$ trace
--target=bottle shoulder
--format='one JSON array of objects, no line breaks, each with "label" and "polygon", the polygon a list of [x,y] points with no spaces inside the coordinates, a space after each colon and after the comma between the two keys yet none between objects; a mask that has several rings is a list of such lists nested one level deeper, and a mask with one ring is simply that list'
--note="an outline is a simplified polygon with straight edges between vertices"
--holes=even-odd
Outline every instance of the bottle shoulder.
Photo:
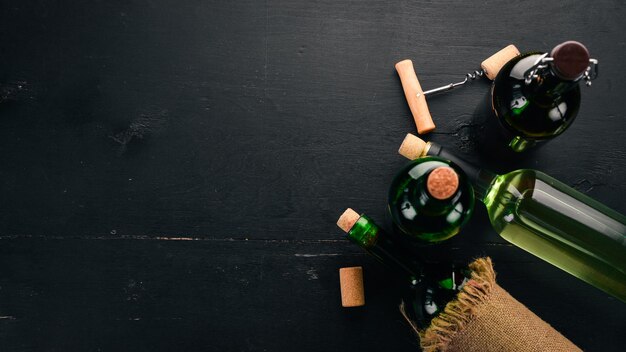
[{"label": "bottle shoulder", "polygon": [[[389,202],[395,201],[403,194],[409,193],[413,195],[417,195],[422,192],[427,199],[422,199],[425,201],[446,201],[441,203],[447,203],[452,201],[457,197],[457,193],[464,191],[470,184],[465,172],[453,162],[437,157],[428,156],[414,160],[401,169],[394,178],[390,187],[389,196]],[[454,187],[458,190],[451,196],[445,199],[437,199],[430,194],[429,189],[429,177],[433,171],[440,168],[451,168],[456,176]]]},{"label": "bottle shoulder", "polygon": [[539,52],[532,52],[521,55],[510,62],[510,67],[503,68],[508,72],[508,78],[510,78],[522,81],[525,79],[525,74],[530,68],[534,66],[536,62],[543,54]]},{"label": "bottle shoulder", "polygon": [[496,202],[500,203],[504,200],[508,202],[525,197],[527,195],[531,194],[536,190],[540,190],[548,188],[557,188],[564,189],[569,187],[556,179],[540,171],[533,169],[520,169],[501,175],[497,176],[484,200],[485,204],[489,207],[492,203]]},{"label": "bottle shoulder", "polygon": [[[474,204],[474,194],[473,189],[462,169],[449,161],[435,157],[424,157],[412,162],[400,170],[390,186],[388,198],[388,210],[392,220],[399,232],[409,237],[428,242],[436,242],[454,236],[471,216]],[[428,189],[429,177],[433,171],[443,167],[453,169],[458,177],[456,189],[450,196],[444,199],[436,199]]]}]

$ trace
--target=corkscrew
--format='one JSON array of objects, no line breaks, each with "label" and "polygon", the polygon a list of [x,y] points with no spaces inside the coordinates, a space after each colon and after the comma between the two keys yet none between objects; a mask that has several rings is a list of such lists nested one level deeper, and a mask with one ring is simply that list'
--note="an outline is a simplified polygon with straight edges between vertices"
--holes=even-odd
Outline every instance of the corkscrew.
[{"label": "corkscrew", "polygon": [[509,61],[520,54],[519,50],[513,45],[509,45],[488,58],[481,63],[481,70],[476,70],[466,74],[464,80],[459,82],[453,83],[443,86],[425,91],[423,91],[418,80],[411,60],[403,60],[395,65],[397,71],[400,77],[407,101],[415,121],[419,133],[422,134],[432,131],[435,127],[427,105],[425,97],[433,94],[451,90],[484,76],[491,80],[495,78],[502,67]]},{"label": "corkscrew", "polygon": [[421,93],[417,93],[417,98],[421,95],[428,96],[437,93],[451,90],[457,87],[465,84],[476,79],[484,76],[485,72],[482,70],[476,70],[466,74],[464,80],[456,83],[451,83],[447,85],[432,89],[425,91]]}]

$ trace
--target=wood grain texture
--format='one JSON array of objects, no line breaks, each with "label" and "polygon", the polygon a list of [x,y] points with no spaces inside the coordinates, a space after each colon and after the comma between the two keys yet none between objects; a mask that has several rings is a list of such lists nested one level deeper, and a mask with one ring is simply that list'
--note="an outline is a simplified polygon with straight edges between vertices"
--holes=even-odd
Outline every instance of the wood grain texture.
[{"label": "wood grain texture", "polygon": [[[478,3],[463,1],[328,1],[212,1],[118,1],[4,2],[0,4],[0,245],[0,343],[1,351],[118,350],[276,351],[375,350],[415,351],[417,344],[397,311],[399,285],[355,246],[343,241],[334,221],[348,205],[383,223],[387,186],[406,159],[396,154],[399,144],[414,125],[393,65],[402,58],[412,58],[424,90],[459,80],[488,56],[511,42],[521,50],[548,50],[565,39],[580,40],[600,62],[600,75],[591,89],[585,89],[578,119],[563,136],[523,156],[503,156],[496,150],[486,150],[476,141],[490,116],[487,80],[429,99],[429,107],[438,129],[427,137],[499,172],[524,167],[540,169],[626,214],[626,149],[621,132],[626,126],[620,101],[626,92],[624,7],[617,1],[547,3],[543,1]],[[448,244],[449,255],[493,255],[501,286],[586,351],[619,351],[626,343],[626,306],[506,243],[492,231],[480,204],[466,231]],[[363,265],[368,306],[351,313],[341,309],[337,268]]]}]

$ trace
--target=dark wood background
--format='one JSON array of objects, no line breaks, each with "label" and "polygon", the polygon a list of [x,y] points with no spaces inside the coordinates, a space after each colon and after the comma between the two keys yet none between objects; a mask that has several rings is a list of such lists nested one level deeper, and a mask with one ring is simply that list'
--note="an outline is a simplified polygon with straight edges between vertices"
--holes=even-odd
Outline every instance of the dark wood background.
[{"label": "dark wood background", "polygon": [[[399,284],[360,249],[346,241],[335,225],[336,217],[349,205],[384,224],[387,186],[405,160],[395,153],[401,139],[414,128],[393,63],[411,57],[425,89],[456,81],[501,47],[513,42],[522,50],[548,50],[565,39],[581,40],[600,61],[600,76],[584,94],[580,117],[564,135],[539,149],[515,158],[500,158],[481,150],[474,137],[489,116],[486,81],[428,100],[439,129],[427,137],[500,172],[528,166],[546,172],[626,214],[626,155],[623,104],[626,88],[625,8],[620,1],[495,1],[490,4],[467,1],[312,1],[308,0],[224,1],[6,1],[0,3],[0,351],[167,351],[416,351],[417,342],[397,311]],[[626,343],[626,305],[504,242],[490,227],[480,203],[469,227],[449,244],[451,250],[467,255],[491,255],[504,288],[586,351],[621,351]],[[349,265],[364,265],[368,306],[354,310],[341,309],[337,269]]]}]

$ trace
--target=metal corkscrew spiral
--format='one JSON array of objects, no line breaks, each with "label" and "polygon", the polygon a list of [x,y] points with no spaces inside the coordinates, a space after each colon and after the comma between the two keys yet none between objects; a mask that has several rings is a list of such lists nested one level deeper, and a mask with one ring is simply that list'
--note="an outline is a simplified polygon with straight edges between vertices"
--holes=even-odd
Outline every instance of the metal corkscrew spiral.
[{"label": "metal corkscrew spiral", "polygon": [[473,80],[484,75],[484,71],[480,70],[476,70],[472,72],[466,74],[467,79]]},{"label": "metal corkscrew spiral", "polygon": [[421,95],[427,96],[432,94],[451,90],[457,87],[465,84],[468,82],[484,76],[485,72],[482,70],[475,70],[466,74],[464,80],[456,83],[451,83],[447,85],[426,91],[421,94],[417,94],[418,98]]}]

